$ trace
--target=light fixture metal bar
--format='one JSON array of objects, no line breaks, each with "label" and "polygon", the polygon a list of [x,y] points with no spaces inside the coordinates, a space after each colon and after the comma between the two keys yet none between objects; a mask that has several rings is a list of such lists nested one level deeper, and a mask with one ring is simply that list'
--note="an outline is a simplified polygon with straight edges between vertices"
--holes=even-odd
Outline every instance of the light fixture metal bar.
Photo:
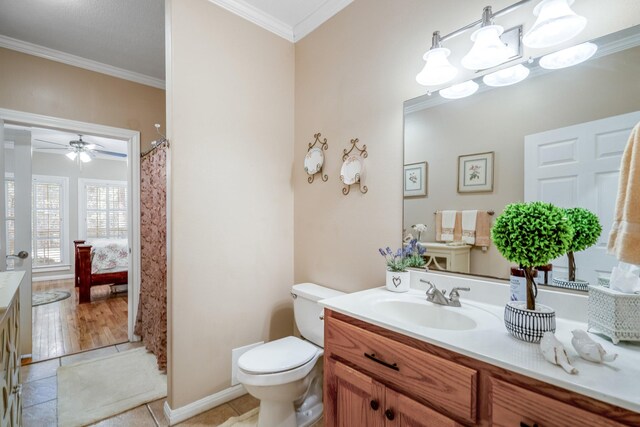
[{"label": "light fixture metal bar", "polygon": [[[485,17],[483,12],[483,18],[477,20],[448,34],[444,36],[440,36],[438,40],[442,42],[449,40],[467,31],[468,30],[483,24]],[[491,18],[495,18],[509,13],[530,2],[532,0],[521,0],[513,4],[497,11],[497,12],[491,14]]]}]

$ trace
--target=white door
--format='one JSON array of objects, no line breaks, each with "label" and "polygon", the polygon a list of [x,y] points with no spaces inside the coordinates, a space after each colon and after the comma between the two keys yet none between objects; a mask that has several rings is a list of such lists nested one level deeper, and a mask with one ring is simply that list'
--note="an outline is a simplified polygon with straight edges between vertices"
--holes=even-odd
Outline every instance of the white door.
[{"label": "white door", "polygon": [[30,355],[32,351],[32,292],[31,271],[32,267],[31,246],[31,194],[32,188],[31,165],[31,133],[27,131],[8,128],[0,122],[4,134],[0,140],[4,141],[3,158],[0,162],[0,175],[5,177],[0,209],[0,224],[3,249],[0,253],[0,269],[4,271],[11,269],[24,271],[25,275],[20,287],[20,352],[22,356]]},{"label": "white door", "polygon": [[[621,115],[531,135],[525,137],[525,201],[539,200],[552,203],[561,207],[583,207],[593,212],[599,217],[603,231],[596,245],[584,251],[576,253],[576,274],[578,279],[586,280],[592,284],[597,284],[599,278],[609,278],[612,269],[617,263],[616,258],[606,252],[607,242],[613,220],[617,193],[621,158],[632,129],[640,120],[640,111]],[[554,277],[566,277],[568,268],[566,255],[553,261]]]}]

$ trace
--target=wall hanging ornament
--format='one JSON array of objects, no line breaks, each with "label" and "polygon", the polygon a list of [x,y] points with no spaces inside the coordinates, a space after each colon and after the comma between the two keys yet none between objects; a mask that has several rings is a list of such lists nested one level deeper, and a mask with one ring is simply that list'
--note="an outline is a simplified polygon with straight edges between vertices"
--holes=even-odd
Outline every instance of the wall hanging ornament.
[{"label": "wall hanging ornament", "polygon": [[[342,158],[343,162],[340,178],[345,185],[342,190],[343,195],[348,195],[350,191],[351,185],[358,184],[360,192],[364,194],[367,193],[368,189],[363,183],[365,176],[365,168],[364,159],[368,157],[367,149],[366,145],[363,145],[361,150],[357,145],[360,139],[356,138],[351,140],[351,146],[350,150],[344,149]],[[355,149],[357,152],[352,154]]]},{"label": "wall hanging ornament", "polygon": [[314,182],[315,176],[318,172],[319,173],[323,182],[328,181],[328,175],[323,174],[324,155],[323,151],[328,149],[327,139],[325,138],[321,140],[321,133],[316,133],[314,136],[315,140],[313,143],[309,143],[309,148],[304,160],[304,170],[309,176],[307,180],[310,184]]}]

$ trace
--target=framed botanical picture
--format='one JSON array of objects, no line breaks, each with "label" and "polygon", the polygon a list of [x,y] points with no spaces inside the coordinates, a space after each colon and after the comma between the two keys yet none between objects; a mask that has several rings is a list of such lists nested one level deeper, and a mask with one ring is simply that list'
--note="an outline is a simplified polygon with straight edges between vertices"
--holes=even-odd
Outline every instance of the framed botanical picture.
[{"label": "framed botanical picture", "polygon": [[421,197],[427,196],[427,175],[428,171],[427,162],[421,162],[419,163],[408,164],[404,165],[404,197]]},{"label": "framed botanical picture", "polygon": [[479,154],[463,155],[458,157],[458,193],[483,192],[489,192],[493,191],[494,152],[488,152]]}]

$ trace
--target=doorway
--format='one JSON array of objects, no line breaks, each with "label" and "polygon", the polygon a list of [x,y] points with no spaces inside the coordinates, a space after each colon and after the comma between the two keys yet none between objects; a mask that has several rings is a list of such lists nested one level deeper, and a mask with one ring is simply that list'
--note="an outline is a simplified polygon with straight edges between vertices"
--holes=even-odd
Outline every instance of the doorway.
[{"label": "doorway", "polygon": [[[21,315],[21,356],[36,361],[138,339],[133,333],[140,283],[139,184],[139,133],[135,131],[0,109],[0,135],[5,143],[1,165],[13,170],[6,174],[1,213],[4,214],[1,240],[0,269],[24,270],[26,274],[20,287]],[[80,304],[77,284],[76,243],[81,245],[92,244],[91,253],[120,253],[120,261],[109,257],[109,262],[119,263],[126,280],[110,280],[103,284],[92,281],[90,301]],[[96,273],[110,272],[89,266]],[[25,252],[27,257],[12,257]],[[79,140],[85,145],[77,149]],[[121,285],[110,285],[110,281]]]}]

